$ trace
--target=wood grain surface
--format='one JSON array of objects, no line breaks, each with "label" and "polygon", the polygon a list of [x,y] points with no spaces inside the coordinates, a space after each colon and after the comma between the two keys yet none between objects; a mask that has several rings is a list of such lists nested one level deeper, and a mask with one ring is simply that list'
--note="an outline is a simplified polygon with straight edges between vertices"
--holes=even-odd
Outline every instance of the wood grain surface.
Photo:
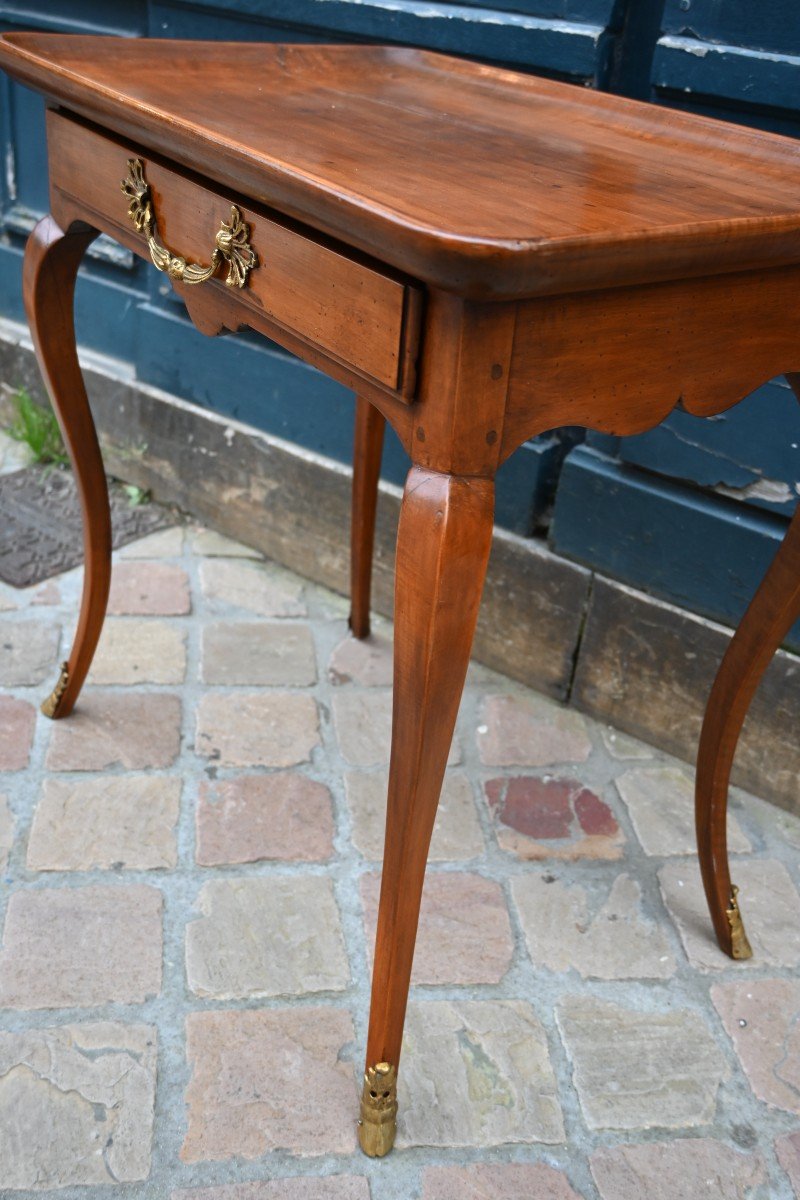
[{"label": "wood grain surface", "polygon": [[509,71],[410,48],[163,41],[12,32],[0,38],[0,67],[57,102],[184,164],[440,287],[477,297],[509,298],[800,261],[800,146],[790,139]]}]

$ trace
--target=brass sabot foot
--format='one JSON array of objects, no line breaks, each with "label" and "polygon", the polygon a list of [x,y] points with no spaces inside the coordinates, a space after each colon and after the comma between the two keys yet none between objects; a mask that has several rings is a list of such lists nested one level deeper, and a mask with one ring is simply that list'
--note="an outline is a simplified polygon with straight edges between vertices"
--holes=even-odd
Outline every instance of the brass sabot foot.
[{"label": "brass sabot foot", "polygon": [[392,1149],[395,1141],[397,1108],[396,1082],[397,1076],[395,1067],[384,1061],[366,1069],[363,1084],[358,1135],[362,1151],[370,1157],[382,1157]]},{"label": "brass sabot foot", "polygon": [[731,931],[731,943],[732,957],[737,960],[751,959],[753,953],[745,931],[738,903],[738,887],[732,885],[730,904],[726,911]]},{"label": "brass sabot foot", "polygon": [[41,712],[47,717],[51,719],[55,717],[67,686],[69,677],[68,669],[68,665],[65,661],[61,667],[60,675],[56,685],[52,692],[41,704]]}]

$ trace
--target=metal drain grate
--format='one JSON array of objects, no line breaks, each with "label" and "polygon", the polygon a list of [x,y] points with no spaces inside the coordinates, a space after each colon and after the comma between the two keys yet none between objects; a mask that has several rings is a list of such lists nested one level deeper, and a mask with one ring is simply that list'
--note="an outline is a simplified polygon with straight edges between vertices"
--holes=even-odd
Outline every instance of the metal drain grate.
[{"label": "metal drain grate", "polygon": [[[52,467],[33,466],[0,477],[0,579],[17,588],[32,586],[81,564],[83,560],[81,514],[73,472]],[[122,485],[110,480],[113,540],[115,548],[174,523],[175,518],[167,509],[152,503],[133,507]]]}]

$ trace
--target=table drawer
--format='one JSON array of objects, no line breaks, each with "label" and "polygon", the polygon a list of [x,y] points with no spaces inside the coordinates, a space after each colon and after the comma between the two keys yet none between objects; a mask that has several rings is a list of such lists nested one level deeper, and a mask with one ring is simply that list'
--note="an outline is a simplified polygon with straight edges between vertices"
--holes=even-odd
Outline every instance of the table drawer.
[{"label": "table drawer", "polygon": [[[136,229],[128,214],[128,201],[120,186],[129,173],[129,159],[139,159],[149,191],[158,241],[173,254],[193,263],[209,264],[221,224],[230,221],[232,203],[236,204],[248,228],[247,238],[258,259],[241,288],[232,288],[245,307],[253,307],[279,325],[335,359],[406,396],[412,387],[419,291],[410,284],[368,264],[236,196],[138,148],[61,113],[48,112],[48,139],[51,188],[56,198],[61,193],[97,219],[99,227],[144,257],[149,257],[146,235]],[[196,285],[200,287],[223,287],[228,268],[223,261],[213,279]]]}]

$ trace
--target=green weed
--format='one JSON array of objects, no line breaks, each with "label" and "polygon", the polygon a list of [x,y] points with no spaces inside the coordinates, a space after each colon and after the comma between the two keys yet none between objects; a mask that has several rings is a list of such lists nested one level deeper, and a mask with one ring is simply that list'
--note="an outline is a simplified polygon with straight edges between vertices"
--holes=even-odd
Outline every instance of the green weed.
[{"label": "green weed", "polygon": [[45,408],[35,403],[24,388],[19,388],[12,397],[13,417],[7,432],[12,438],[27,445],[31,451],[35,462],[43,464],[66,465],[69,461],[59,427],[55,415],[49,407]]}]

